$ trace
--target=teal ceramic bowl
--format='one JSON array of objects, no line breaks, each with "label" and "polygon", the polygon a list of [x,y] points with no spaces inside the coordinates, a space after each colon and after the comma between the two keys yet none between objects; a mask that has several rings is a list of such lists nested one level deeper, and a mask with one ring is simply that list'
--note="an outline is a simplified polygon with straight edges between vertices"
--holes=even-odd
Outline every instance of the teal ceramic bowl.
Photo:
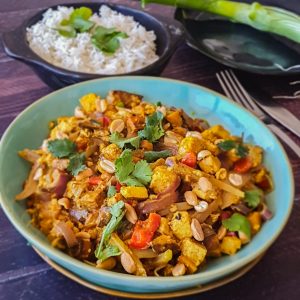
[{"label": "teal ceramic bowl", "polygon": [[[289,161],[280,143],[261,121],[241,107],[231,102],[223,96],[200,86],[173,80],[150,77],[115,77],[84,82],[60,90],[50,94],[35,102],[16,118],[7,130],[2,139],[0,146],[0,191],[1,205],[7,216],[18,231],[33,245],[55,262],[86,280],[95,284],[124,291],[139,293],[165,292],[183,289],[206,283],[212,282],[241,268],[267,250],[279,235],[287,221],[291,211],[294,193],[294,183]],[[226,256],[213,260],[198,273],[180,277],[156,278],[158,277],[145,278],[97,269],[75,259],[52,247],[42,233],[28,223],[30,219],[26,211],[24,202],[16,202],[13,197],[20,192],[22,184],[27,176],[30,166],[17,155],[18,151],[25,148],[35,148],[40,146],[43,139],[48,135],[47,122],[62,115],[72,115],[80,97],[85,94],[92,92],[105,96],[112,89],[123,90],[144,95],[146,100],[153,102],[161,101],[165,104],[183,108],[189,113],[193,112],[198,116],[206,119],[212,124],[222,124],[237,135],[244,134],[246,141],[256,143],[262,146],[265,151],[265,163],[273,175],[275,190],[267,197],[268,205],[275,215],[272,219],[264,224],[260,232],[254,237],[252,241],[234,256]]]}]

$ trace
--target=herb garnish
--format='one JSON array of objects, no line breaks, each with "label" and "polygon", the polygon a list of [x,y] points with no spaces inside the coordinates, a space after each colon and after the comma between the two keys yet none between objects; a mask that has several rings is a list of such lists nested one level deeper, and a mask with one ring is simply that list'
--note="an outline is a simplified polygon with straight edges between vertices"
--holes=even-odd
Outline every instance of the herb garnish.
[{"label": "herb garnish", "polygon": [[117,229],[121,221],[124,216],[126,211],[125,209],[125,205],[123,201],[119,201],[110,208],[111,218],[109,222],[105,228],[102,234],[101,240],[98,246],[95,251],[95,256],[101,261],[105,261],[108,257],[120,255],[121,253],[117,246],[111,245],[109,243],[110,238],[112,233]]},{"label": "herb garnish", "polygon": [[85,153],[80,153],[76,152],[76,144],[70,140],[68,139],[54,139],[56,140],[52,140],[48,141],[48,145],[47,146],[48,150],[54,157],[61,158],[69,158],[69,164],[67,168],[68,171],[74,176],[78,175],[78,173],[86,168],[85,163]]},{"label": "herb garnish", "polygon": [[115,162],[116,172],[116,176],[119,181],[124,184],[131,186],[142,186],[147,185],[151,181],[152,171],[149,165],[145,160],[141,160],[135,164],[133,163],[132,156],[132,151],[127,148]]},{"label": "herb garnish", "polygon": [[59,26],[55,28],[59,33],[61,35],[68,38],[72,38],[76,37],[77,33],[90,32],[91,34],[91,39],[94,46],[104,53],[109,54],[113,54],[120,47],[120,43],[119,38],[127,38],[128,36],[126,33],[118,31],[114,28],[106,28],[102,26],[95,26],[95,22],[89,20],[93,13],[91,9],[87,7],[81,7],[73,10],[69,18],[62,20]]},{"label": "herb garnish", "polygon": [[239,157],[243,157],[247,156],[248,152],[248,149],[244,146],[232,140],[225,140],[221,142],[216,145],[223,151],[229,151],[233,149],[235,149],[237,154]]},{"label": "herb garnish", "polygon": [[260,189],[255,189],[251,190],[245,191],[245,196],[243,200],[245,201],[248,206],[252,208],[256,208],[259,204],[261,200],[263,193]]},{"label": "herb garnish", "polygon": [[69,18],[70,19],[65,19],[61,21],[60,26],[56,29],[59,33],[61,35],[69,38],[76,37],[77,33],[80,32],[80,33],[89,31],[94,25],[95,23],[91,21],[89,21],[89,19],[92,15],[92,11],[90,8],[86,7],[79,7],[81,8],[74,9]]},{"label": "herb garnish", "polygon": [[60,158],[67,157],[75,153],[76,151],[76,144],[70,140],[68,139],[54,139],[56,140],[52,140],[48,141],[47,146],[48,149],[54,157]]},{"label": "herb garnish", "polygon": [[79,172],[85,169],[86,167],[85,162],[86,158],[85,153],[76,153],[71,156],[70,157],[69,165],[68,165],[67,169],[73,176],[77,176]]},{"label": "herb garnish", "polygon": [[110,185],[107,192],[107,197],[110,198],[112,197],[116,194],[117,190],[116,192],[116,187],[111,185]]},{"label": "herb garnish", "polygon": [[250,240],[251,234],[251,227],[250,223],[246,217],[238,213],[234,213],[231,217],[222,221],[222,225],[227,229],[230,231],[239,231],[243,232]]},{"label": "herb garnish", "polygon": [[172,155],[172,152],[169,150],[163,150],[161,151],[148,151],[144,152],[144,157],[147,162],[152,162],[160,158],[166,158]]},{"label": "herb garnish", "polygon": [[93,45],[97,47],[98,49],[107,54],[113,54],[120,46],[120,42],[118,38],[128,38],[128,36],[126,33],[118,31],[117,32],[115,28],[106,28],[101,26],[97,26],[94,31],[92,35],[92,41]]},{"label": "herb garnish", "polygon": [[162,121],[164,117],[162,113],[157,111],[151,115],[146,118],[146,123],[144,129],[139,131],[138,134],[142,139],[146,139],[151,142],[154,142],[164,135],[164,131],[162,127]]},{"label": "herb garnish", "polygon": [[110,137],[110,142],[115,144],[119,146],[122,149],[127,145],[129,144],[136,149],[138,149],[140,144],[140,137],[138,136],[130,138],[123,138],[118,132],[114,132]]}]

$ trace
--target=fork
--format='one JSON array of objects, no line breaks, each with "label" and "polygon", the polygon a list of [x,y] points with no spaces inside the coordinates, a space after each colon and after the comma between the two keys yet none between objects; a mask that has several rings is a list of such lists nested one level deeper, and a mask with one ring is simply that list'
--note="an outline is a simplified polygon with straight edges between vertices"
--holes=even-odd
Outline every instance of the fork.
[{"label": "fork", "polygon": [[221,86],[227,97],[243,106],[255,115],[262,121],[266,124],[266,126],[284,142],[291,148],[298,157],[300,157],[300,147],[274,122],[254,101],[247,91],[244,88],[232,70],[226,70],[215,74]]}]

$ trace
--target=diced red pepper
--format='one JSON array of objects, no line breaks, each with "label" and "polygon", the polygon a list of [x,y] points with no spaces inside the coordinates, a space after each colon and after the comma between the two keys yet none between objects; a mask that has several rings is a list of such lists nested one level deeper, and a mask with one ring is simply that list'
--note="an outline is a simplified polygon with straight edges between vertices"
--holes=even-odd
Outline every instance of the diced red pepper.
[{"label": "diced red pepper", "polygon": [[234,163],[234,171],[238,173],[245,173],[251,169],[252,165],[252,161],[247,157],[245,157],[240,159]]},{"label": "diced red pepper", "polygon": [[232,213],[229,211],[222,211],[220,216],[221,220],[223,220],[228,219],[231,215]]},{"label": "diced red pepper", "polygon": [[98,185],[101,181],[101,177],[99,176],[91,176],[88,181],[89,184],[94,185]]},{"label": "diced red pepper", "polygon": [[121,183],[118,181],[117,181],[116,185],[115,188],[116,186],[116,191],[119,192],[120,192],[121,187],[122,187]]},{"label": "diced red pepper", "polygon": [[150,243],[153,238],[155,231],[159,228],[160,224],[160,219],[161,219],[160,215],[159,215],[155,213],[150,213],[149,218],[144,221],[138,221],[135,225],[133,233],[129,243],[129,246],[136,249],[145,249],[149,247]]},{"label": "diced red pepper", "polygon": [[181,160],[182,163],[192,168],[196,168],[197,162],[197,157],[195,153],[193,152],[189,152],[185,154]]},{"label": "diced red pepper", "polygon": [[101,122],[104,127],[108,127],[110,122],[110,119],[108,117],[104,116],[99,118],[100,124]]}]

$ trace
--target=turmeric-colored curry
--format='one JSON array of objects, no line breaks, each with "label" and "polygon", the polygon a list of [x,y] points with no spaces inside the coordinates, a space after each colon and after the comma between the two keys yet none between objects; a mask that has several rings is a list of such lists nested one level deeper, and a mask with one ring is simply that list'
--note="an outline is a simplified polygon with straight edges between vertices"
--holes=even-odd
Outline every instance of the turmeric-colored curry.
[{"label": "turmeric-colored curry", "polygon": [[74,116],[57,118],[49,123],[50,134],[39,149],[20,151],[19,155],[33,165],[21,193],[16,196],[17,200],[27,199],[27,206],[33,225],[37,227],[46,235],[53,246],[97,268],[117,271],[142,276],[178,276],[195,273],[209,258],[235,254],[242,246],[250,242],[253,236],[260,230],[262,223],[273,216],[265,203],[265,194],[272,190],[272,181],[269,173],[263,164],[263,149],[258,146],[245,143],[242,137],[234,136],[220,125],[209,126],[205,120],[191,118],[182,109],[144,102],[142,96],[121,91],[111,91],[105,99],[95,94],[87,94],[80,99],[80,106],[76,107]]}]

